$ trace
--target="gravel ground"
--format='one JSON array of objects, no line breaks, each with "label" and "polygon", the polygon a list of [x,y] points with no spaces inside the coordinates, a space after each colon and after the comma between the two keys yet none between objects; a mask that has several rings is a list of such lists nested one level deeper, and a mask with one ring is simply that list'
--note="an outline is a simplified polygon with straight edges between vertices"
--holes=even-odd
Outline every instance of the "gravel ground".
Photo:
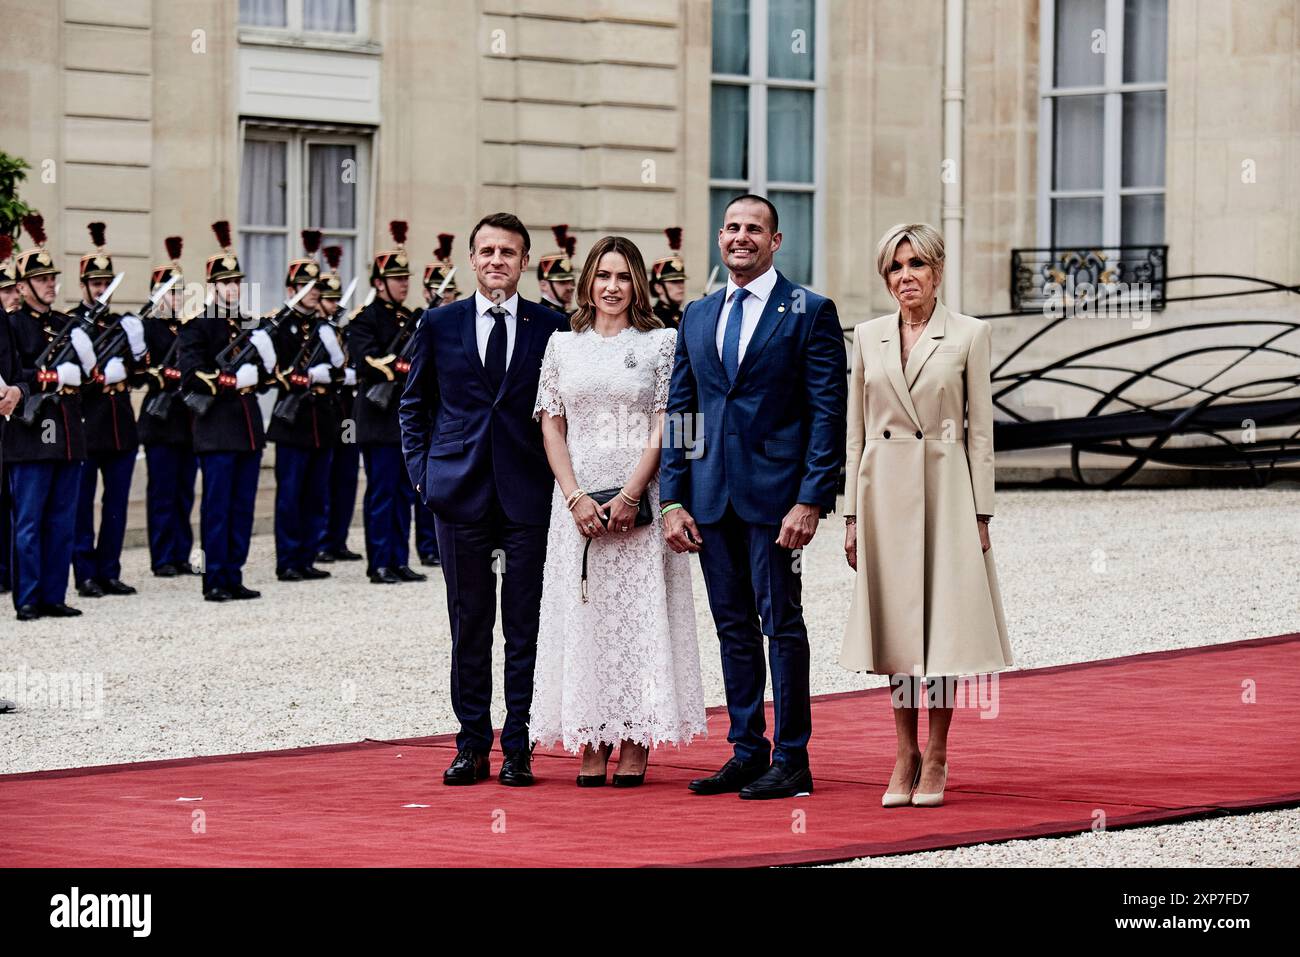
[{"label": "gravel ground", "polygon": [[[72,621],[0,622],[0,695],[16,680],[59,685],[72,675],[87,675],[84,705],[39,703],[0,717],[5,736],[0,773],[431,734],[456,730],[447,692],[450,640],[441,577],[435,568],[428,584],[371,587],[360,563],[333,566],[336,578],[316,584],[275,582],[272,539],[255,536],[245,582],[265,593],[261,601],[216,606],[202,602],[197,579],[153,579],[144,548],[125,552],[123,578],[142,590],[132,598],[68,599],[87,613]],[[1275,487],[1263,490],[1003,491],[991,530],[1016,664],[1028,668],[1292,632],[1300,628],[1300,591],[1293,579],[1300,546],[1300,490]],[[1300,864],[1300,808],[1068,838],[1029,840],[855,862],[872,866]],[[852,575],[842,557],[842,521],[832,516],[805,553],[805,608],[813,650],[812,692],[853,691],[885,680],[846,672],[836,665]],[[698,566],[694,582],[707,704],[724,703],[720,667]],[[494,719],[504,716],[498,687]]]}]

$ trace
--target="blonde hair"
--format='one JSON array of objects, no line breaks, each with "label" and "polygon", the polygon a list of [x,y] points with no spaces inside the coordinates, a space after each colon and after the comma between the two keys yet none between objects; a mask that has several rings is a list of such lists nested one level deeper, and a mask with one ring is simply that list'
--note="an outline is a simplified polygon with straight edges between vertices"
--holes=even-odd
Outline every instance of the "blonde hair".
[{"label": "blonde hair", "polygon": [[936,270],[942,268],[944,261],[944,241],[940,232],[927,223],[900,223],[888,228],[877,245],[876,256],[877,270],[888,288],[888,272],[894,260],[898,247],[905,241],[910,243],[916,255],[927,265]]},{"label": "blonde hair", "polygon": [[629,324],[640,331],[662,328],[664,324],[653,312],[644,260],[637,246],[630,240],[621,236],[606,236],[597,241],[590,250],[576,286],[577,309],[569,321],[573,332],[584,332],[594,326],[596,311],[592,299],[592,292],[600,258],[611,252],[624,256],[632,277],[632,295],[629,307]]}]

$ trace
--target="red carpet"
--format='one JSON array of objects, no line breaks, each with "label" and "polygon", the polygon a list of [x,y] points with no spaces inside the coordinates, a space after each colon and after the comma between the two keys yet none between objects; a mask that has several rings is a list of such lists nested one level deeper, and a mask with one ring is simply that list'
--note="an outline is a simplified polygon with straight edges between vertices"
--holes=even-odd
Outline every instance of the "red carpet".
[{"label": "red carpet", "polygon": [[[1300,803],[1300,634],[1002,674],[996,719],[981,719],[977,709],[957,710],[951,740],[952,763],[944,808],[883,810],[878,802],[892,765],[894,742],[886,689],[815,698],[811,757],[817,791],[808,798],[765,802],[693,795],[684,788],[688,779],[719,766],[727,756],[725,711],[710,712],[710,738],[687,749],[655,752],[645,787],[632,790],[578,790],[572,783],[578,764],[570,755],[537,754],[538,786],[513,790],[488,781],[469,788],[446,788],[437,782],[454,749],[447,736],[0,776],[0,858],[7,866],[367,866],[760,865],[806,863],[1087,831],[1101,815],[1109,828]],[[203,828],[195,834],[195,811],[203,811]]]}]

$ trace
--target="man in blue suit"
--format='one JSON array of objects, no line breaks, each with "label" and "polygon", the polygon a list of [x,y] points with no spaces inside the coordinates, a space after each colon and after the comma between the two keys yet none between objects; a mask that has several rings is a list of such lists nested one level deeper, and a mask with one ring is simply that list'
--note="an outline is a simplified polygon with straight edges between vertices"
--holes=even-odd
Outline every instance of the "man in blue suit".
[{"label": "man in blue suit", "polygon": [[[834,302],[788,281],[771,264],[782,243],[776,208],[763,197],[744,195],[728,204],[717,242],[730,275],[725,289],[689,304],[681,320],[667,413],[660,477],[665,540],[677,552],[698,552],[720,641],[733,756],[716,774],[690,782],[691,791],[703,794],[739,792],[741,798],[787,798],[813,789],[806,748],[811,734],[808,638],[801,607],[800,550],[812,540],[821,517],[833,509],[845,453],[847,391],[843,337]],[[763,699],[767,679],[762,636],[768,636],[774,698],[773,744],[767,741]]]},{"label": "man in blue suit", "polygon": [[474,295],[427,312],[418,328],[399,413],[403,454],[413,487],[434,513],[452,631],[451,698],[460,725],[456,757],[443,775],[445,785],[469,785],[491,774],[488,757],[493,744],[491,650],[500,573],[505,659],[504,686],[507,714],[500,739],[504,757],[499,782],[516,787],[533,784],[527,723],[531,703],[545,552],[554,479],[546,458],[539,424],[532,417],[543,355],[550,335],[569,326],[567,317],[520,298],[516,287],[529,258],[530,238],[525,226],[512,214],[498,212],[481,220],[470,235],[470,257],[478,288]]}]

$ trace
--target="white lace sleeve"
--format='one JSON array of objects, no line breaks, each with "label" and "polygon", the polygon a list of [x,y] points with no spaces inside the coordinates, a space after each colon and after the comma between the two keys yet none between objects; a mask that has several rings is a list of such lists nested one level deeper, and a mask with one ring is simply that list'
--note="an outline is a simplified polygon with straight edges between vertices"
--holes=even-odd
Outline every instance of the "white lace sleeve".
[{"label": "white lace sleeve", "polygon": [[661,333],[658,346],[655,384],[651,412],[656,413],[665,411],[668,403],[670,386],[676,350],[677,330],[667,329]]},{"label": "white lace sleeve", "polygon": [[554,416],[565,416],[565,409],[559,391],[559,359],[557,347],[557,340],[559,333],[554,333],[549,339],[545,350],[540,373],[538,394],[533,412],[533,420],[540,420],[543,410]]}]

